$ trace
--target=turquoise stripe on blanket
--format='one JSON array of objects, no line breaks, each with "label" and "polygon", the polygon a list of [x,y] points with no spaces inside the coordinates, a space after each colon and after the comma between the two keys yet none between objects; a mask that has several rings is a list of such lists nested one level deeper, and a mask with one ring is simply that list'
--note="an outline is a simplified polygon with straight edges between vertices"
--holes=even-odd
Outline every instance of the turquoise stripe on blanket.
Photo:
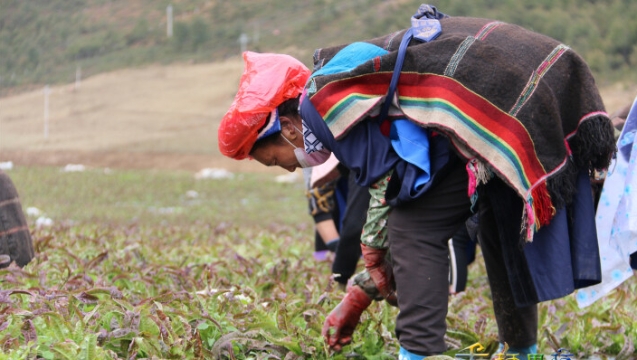
[{"label": "turquoise stripe on blanket", "polygon": [[317,76],[326,75],[330,75],[350,71],[369,60],[388,53],[386,50],[375,45],[363,42],[355,42],[345,47],[341,50],[326,64],[311,75],[312,78]]}]

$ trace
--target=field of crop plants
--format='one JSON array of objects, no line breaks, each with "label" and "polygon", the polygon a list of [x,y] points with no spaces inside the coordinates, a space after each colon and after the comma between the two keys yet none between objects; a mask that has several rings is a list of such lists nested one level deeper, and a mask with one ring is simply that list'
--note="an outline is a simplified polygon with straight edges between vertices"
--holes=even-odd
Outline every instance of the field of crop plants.
[{"label": "field of crop plants", "polygon": [[[312,229],[300,183],[277,184],[272,174],[246,174],[220,180],[197,180],[188,172],[102,170],[96,169],[73,173],[61,172],[59,168],[15,168],[7,172],[18,188],[24,209],[39,215],[29,216],[37,257],[23,269],[12,267],[0,271],[0,359],[164,359],[168,358],[287,359],[317,359],[338,358],[396,359],[398,346],[393,332],[396,309],[376,302],[364,314],[353,341],[341,354],[330,354],[319,334],[325,315],[336,305],[344,293],[329,284],[330,263],[315,261],[312,256]],[[633,278],[609,296],[586,309],[578,309],[573,296],[540,305],[540,351],[549,355],[558,347],[569,348],[578,359],[595,358],[636,359],[637,330],[637,282]],[[480,259],[470,266],[469,290],[450,299],[448,340],[451,354],[478,341],[493,351],[496,344],[496,331],[484,268]],[[51,218],[52,226],[36,227],[37,216]]]}]

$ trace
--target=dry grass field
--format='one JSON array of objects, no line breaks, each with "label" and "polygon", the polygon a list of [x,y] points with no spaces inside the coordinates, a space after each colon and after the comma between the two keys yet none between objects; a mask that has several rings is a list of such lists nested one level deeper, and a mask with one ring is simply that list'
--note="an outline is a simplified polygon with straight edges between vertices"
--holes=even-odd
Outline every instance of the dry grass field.
[{"label": "dry grass field", "polygon": [[[155,168],[197,171],[206,167],[226,168],[233,171],[266,172],[281,173],[281,169],[267,169],[251,161],[233,161],[225,158],[218,152],[216,131],[219,121],[231,103],[243,69],[242,60],[237,57],[224,62],[205,64],[187,64],[129,69],[98,75],[81,81],[77,88],[74,83],[50,88],[48,138],[44,134],[44,93],[43,89],[0,99],[0,161],[11,161],[18,165],[61,165],[76,163],[98,167],[125,168]],[[616,84],[600,88],[609,114],[630,102],[637,96],[637,84]]]},{"label": "dry grass field", "polygon": [[238,58],[227,62],[199,65],[154,66],[141,69],[128,69],[100,75],[81,81],[78,87],[74,84],[50,88],[48,138],[44,135],[44,89],[0,99],[0,161],[12,161],[18,165],[61,165],[71,163],[114,168],[157,168],[191,170],[195,171],[205,167],[231,168],[237,171],[263,171],[263,167],[249,161],[237,162],[223,158],[217,149],[216,130],[220,119],[230,105],[242,72],[243,62]]}]

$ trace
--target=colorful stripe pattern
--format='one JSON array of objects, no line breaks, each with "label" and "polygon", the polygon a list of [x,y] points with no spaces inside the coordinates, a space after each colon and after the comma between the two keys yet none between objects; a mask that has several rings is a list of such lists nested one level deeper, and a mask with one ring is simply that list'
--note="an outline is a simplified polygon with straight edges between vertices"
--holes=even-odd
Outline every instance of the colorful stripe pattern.
[{"label": "colorful stripe pattern", "polygon": [[337,139],[358,122],[363,119],[366,114],[370,115],[369,111],[378,110],[376,105],[383,99],[387,91],[388,85],[391,81],[392,73],[384,72],[377,72],[360,77],[355,77],[333,82],[324,86],[310,98],[312,102],[325,121],[328,126]]},{"label": "colorful stripe pattern", "polygon": [[[411,73],[403,72],[398,90],[400,106],[404,114],[412,120],[428,127],[438,128],[451,135],[455,145],[466,154],[478,154],[515,189],[525,200],[534,184],[544,178],[546,172],[537,156],[533,142],[525,127],[514,117],[499,109],[484,98],[468,89],[456,80],[442,75]],[[374,106],[386,92],[386,85],[392,75],[389,73],[371,73],[355,79],[349,79],[325,85],[311,100],[338,140],[348,129],[373,111]]]},{"label": "colorful stripe pattern", "polygon": [[444,75],[449,76],[453,76],[460,62],[470,47],[478,40],[480,41],[485,40],[488,35],[496,28],[505,23],[495,21],[486,24],[477,32],[475,36],[468,36],[460,45],[454,54],[451,58],[450,61],[445,70]]},{"label": "colorful stripe pattern", "polygon": [[536,70],[532,73],[530,78],[518,99],[509,112],[511,115],[516,116],[520,110],[529,99],[537,88],[540,81],[545,74],[549,71],[551,66],[570,48],[560,43],[544,60]]}]

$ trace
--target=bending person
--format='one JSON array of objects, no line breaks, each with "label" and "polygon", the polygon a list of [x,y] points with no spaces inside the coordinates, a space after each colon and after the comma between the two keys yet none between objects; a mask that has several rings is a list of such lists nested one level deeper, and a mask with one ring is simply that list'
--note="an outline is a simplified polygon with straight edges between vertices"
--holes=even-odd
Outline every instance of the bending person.
[{"label": "bending person", "polygon": [[333,156],[323,164],[313,167],[304,169],[308,190],[307,194],[310,206],[310,212],[314,219],[316,228],[316,250],[327,249],[335,253],[334,260],[332,264],[332,277],[343,290],[348,281],[355,272],[359,260],[361,256],[360,237],[370,197],[368,189],[355,183],[355,179],[348,169],[338,163],[337,159]]},{"label": "bending person", "polygon": [[[479,215],[479,238],[490,283],[500,342],[522,355],[535,352],[537,340],[537,303],[571,294],[574,289],[599,282],[599,254],[594,230],[594,213],[589,176],[590,170],[606,168],[614,150],[613,130],[588,67],[576,53],[553,39],[498,21],[457,17],[447,18],[430,6],[422,6],[412,19],[413,28],[379,38],[316,51],[312,76],[300,62],[284,55],[244,53],[247,67],[234,102],[252,101],[250,107],[233,104],[219,126],[219,144],[222,154],[237,159],[251,157],[267,166],[279,166],[289,171],[325,162],[331,152],[356,176],[357,184],[370,187],[371,200],[361,240],[367,278],[358,277],[341,302],[327,317],[323,333],[330,347],[337,351],[349,343],[361,314],[374,298],[396,301],[400,310],[395,324],[402,359],[416,359],[444,353],[449,286],[448,241],[476,209]],[[264,137],[262,129],[272,126],[281,130]],[[391,250],[391,265],[384,257]]]}]

